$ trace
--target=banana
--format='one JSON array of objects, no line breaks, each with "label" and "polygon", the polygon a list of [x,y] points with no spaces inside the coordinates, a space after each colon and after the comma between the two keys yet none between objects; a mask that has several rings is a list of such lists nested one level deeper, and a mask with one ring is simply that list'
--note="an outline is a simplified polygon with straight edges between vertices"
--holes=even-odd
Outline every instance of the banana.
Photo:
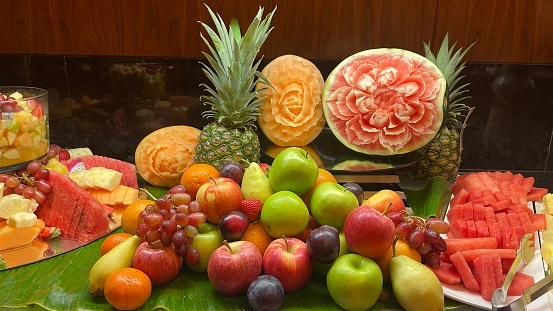
[{"label": "banana", "polygon": [[105,283],[110,274],[116,270],[122,268],[131,267],[133,255],[138,246],[142,240],[137,236],[135,235],[125,240],[116,246],[111,250],[98,259],[91,269],[89,277],[89,292],[93,295],[103,295]]}]

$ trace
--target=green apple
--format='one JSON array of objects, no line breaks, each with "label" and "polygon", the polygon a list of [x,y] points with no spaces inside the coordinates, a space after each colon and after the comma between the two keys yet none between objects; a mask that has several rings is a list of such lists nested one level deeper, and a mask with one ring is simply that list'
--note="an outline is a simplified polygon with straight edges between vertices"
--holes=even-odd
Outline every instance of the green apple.
[{"label": "green apple", "polygon": [[309,211],[301,198],[293,192],[289,191],[279,191],[270,196],[265,202],[261,211],[260,221],[267,232],[274,238],[278,238],[283,236],[292,237],[297,235],[305,229],[309,222]]},{"label": "green apple", "polygon": [[332,265],[328,272],[326,281],[329,292],[334,301],[342,308],[346,310],[366,310],[372,307],[376,302],[383,288],[383,278],[382,273],[378,265],[371,259],[358,254],[351,253],[340,256],[336,260]]},{"label": "green apple", "polygon": [[[332,263],[325,264],[312,260],[313,267],[314,271],[315,274],[324,278],[326,278],[328,272],[330,268],[334,262]],[[340,239],[340,251],[338,256],[340,257],[341,256],[349,253],[349,248],[348,250],[347,245],[343,231],[340,231],[339,237]]]},{"label": "green apple", "polygon": [[277,155],[271,165],[271,169],[269,175],[269,181],[270,185],[276,192],[281,191],[291,191],[300,196],[309,191],[316,181],[319,173],[318,165],[309,153],[300,147],[288,147]]},{"label": "green apple", "polygon": [[218,226],[210,223],[203,223],[198,228],[198,234],[193,238],[192,246],[198,250],[200,254],[200,261],[197,265],[192,265],[185,261],[188,268],[196,272],[200,272],[204,273],[207,272],[207,267],[209,259],[214,250],[223,245],[223,239],[218,230]]},{"label": "green apple", "polygon": [[359,206],[357,197],[351,192],[338,183],[330,182],[326,182],[317,186],[313,192],[311,199],[311,213],[321,225],[329,225],[342,230],[346,218],[351,211]]},{"label": "green apple", "polygon": [[257,162],[251,162],[245,170],[242,180],[241,187],[242,194],[244,199],[257,198],[263,203],[275,192],[269,184],[269,180]]}]

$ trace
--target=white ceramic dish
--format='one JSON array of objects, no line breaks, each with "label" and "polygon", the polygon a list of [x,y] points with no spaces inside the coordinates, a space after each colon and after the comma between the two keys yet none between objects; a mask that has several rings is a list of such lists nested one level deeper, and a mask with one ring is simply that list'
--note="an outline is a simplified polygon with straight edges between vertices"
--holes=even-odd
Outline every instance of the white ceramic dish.
[{"label": "white ceramic dish", "polygon": [[[451,286],[451,285],[442,284],[444,291],[444,295],[450,298],[463,303],[486,310],[492,310],[492,305],[490,301],[484,300],[480,294],[476,292],[472,292],[468,290],[462,285]],[[530,263],[522,267],[521,271],[534,277],[535,283],[545,277],[546,266],[541,256],[540,246],[542,238],[540,234],[536,233],[535,236],[535,242],[536,251],[534,257],[530,262]],[[550,301],[549,295],[544,295],[527,306],[527,311],[534,311],[553,310],[553,305]],[[540,202],[529,202],[527,206],[535,212],[533,213],[541,213],[544,205]],[[517,299],[520,296],[508,296],[505,305]],[[446,221],[448,221],[446,216]]]}]

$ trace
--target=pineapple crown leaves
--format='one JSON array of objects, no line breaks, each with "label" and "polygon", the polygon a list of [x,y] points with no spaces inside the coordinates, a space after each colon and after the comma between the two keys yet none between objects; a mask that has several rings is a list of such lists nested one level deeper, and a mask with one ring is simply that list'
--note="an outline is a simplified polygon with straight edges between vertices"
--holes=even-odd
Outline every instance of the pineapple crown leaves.
[{"label": "pineapple crown leaves", "polygon": [[425,57],[434,63],[442,72],[446,80],[447,96],[447,104],[446,108],[448,112],[448,116],[447,121],[448,125],[457,126],[461,125],[461,118],[464,117],[466,118],[471,108],[463,103],[471,96],[466,95],[468,92],[467,86],[470,84],[468,83],[457,86],[460,81],[464,76],[460,75],[466,64],[466,62],[462,60],[466,54],[476,42],[473,43],[465,49],[461,48],[455,51],[456,42],[450,48],[448,34],[447,32],[436,55],[433,54],[428,43],[424,43],[424,47]]},{"label": "pineapple crown leaves", "polygon": [[201,97],[204,102],[211,105],[211,109],[203,113],[205,117],[213,117],[217,122],[229,127],[245,127],[253,125],[258,116],[262,98],[259,96],[265,89],[254,90],[257,79],[270,87],[269,81],[257,70],[262,60],[254,61],[262,45],[271,31],[270,24],[277,7],[262,20],[264,8],[260,7],[256,16],[242,37],[237,19],[232,20],[227,31],[223,20],[220,15],[215,13],[206,5],[215,26],[215,30],[203,22],[199,22],[206,31],[212,43],[202,34],[199,34],[209,49],[210,53],[202,52],[209,64],[202,63],[204,73],[211,82],[214,88],[205,84],[201,84],[209,94]]}]

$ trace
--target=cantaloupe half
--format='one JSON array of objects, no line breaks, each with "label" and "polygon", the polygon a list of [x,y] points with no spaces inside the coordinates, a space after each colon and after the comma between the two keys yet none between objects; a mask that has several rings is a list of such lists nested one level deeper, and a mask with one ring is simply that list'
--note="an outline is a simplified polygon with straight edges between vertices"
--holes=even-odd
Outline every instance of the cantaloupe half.
[{"label": "cantaloupe half", "polygon": [[314,140],[321,132],[325,124],[325,120],[322,105],[322,93],[324,85],[324,79],[318,68],[308,60],[296,55],[283,55],[273,60],[261,71],[273,87],[268,87],[263,83],[257,83],[256,90],[267,88],[261,93],[262,101],[258,122],[260,127],[267,138],[276,145],[283,146],[305,146]]},{"label": "cantaloupe half", "polygon": [[149,183],[158,187],[171,187],[179,184],[183,173],[193,161],[195,152],[194,150],[200,130],[193,127],[181,125],[162,128],[155,131],[143,138],[137,147],[135,153],[135,164],[139,174]]},{"label": "cantaloupe half", "polygon": [[366,154],[386,156],[404,154],[423,147],[435,137],[441,127],[444,117],[444,98],[446,90],[446,82],[441,70],[426,58],[418,54],[405,50],[389,48],[380,48],[359,52],[343,60],[331,73],[326,80],[323,95],[324,114],[329,127],[338,140],[352,150]]}]

